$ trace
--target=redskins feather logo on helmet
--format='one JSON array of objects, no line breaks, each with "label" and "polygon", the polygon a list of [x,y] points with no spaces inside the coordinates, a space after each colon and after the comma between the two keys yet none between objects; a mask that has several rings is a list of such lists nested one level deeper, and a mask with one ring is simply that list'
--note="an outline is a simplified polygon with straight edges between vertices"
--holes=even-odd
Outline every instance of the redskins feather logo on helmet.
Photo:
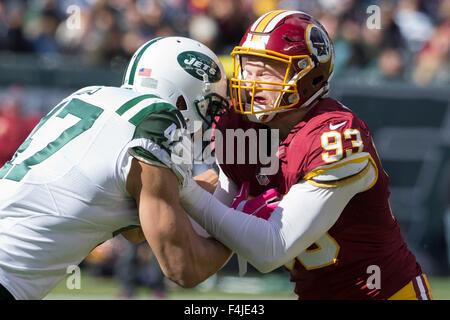
[{"label": "redskins feather logo on helmet", "polygon": [[[257,19],[249,28],[243,37],[239,45],[235,47],[231,54],[233,61],[233,76],[230,80],[230,90],[232,102],[236,112],[243,114],[251,115],[259,121],[268,122],[276,113],[308,106],[328,92],[328,88],[334,65],[334,50],[333,45],[325,29],[316,19],[301,11],[277,10],[265,14]],[[275,60],[285,64],[286,70],[283,82],[270,82],[250,80],[245,79],[241,61],[244,55],[248,55]],[[260,90],[268,90],[267,86],[270,86],[270,90],[280,92],[273,106],[260,106],[254,103],[255,91]]]}]

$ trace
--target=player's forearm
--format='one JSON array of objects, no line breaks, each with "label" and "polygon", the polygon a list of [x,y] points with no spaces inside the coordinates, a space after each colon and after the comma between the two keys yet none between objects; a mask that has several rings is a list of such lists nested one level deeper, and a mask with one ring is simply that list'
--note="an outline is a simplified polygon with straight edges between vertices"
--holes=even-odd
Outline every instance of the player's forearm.
[{"label": "player's forearm", "polygon": [[159,214],[156,219],[146,220],[147,215],[143,215],[141,219],[144,233],[158,260],[164,275],[169,279],[181,286],[187,288],[191,288],[197,285],[218,271],[227,261],[230,256],[231,251],[215,239],[202,237],[193,229],[187,215],[180,205],[167,204],[163,201],[156,201],[152,203],[152,210],[157,210]]},{"label": "player's forearm", "polygon": [[294,186],[268,220],[261,219],[224,206],[221,202],[194,185],[189,192],[189,197],[185,197],[183,192],[180,198],[182,204],[187,212],[214,237],[245,258],[262,273],[269,272],[285,264],[303,251],[324,234],[335,223],[346,204],[362,187],[358,185],[349,185],[344,187],[331,189],[318,188],[305,183]]},{"label": "player's forearm", "polygon": [[[226,206],[218,200],[197,186],[195,186],[186,193],[181,192],[180,199],[181,203],[184,208],[191,216],[195,220],[217,239],[228,247],[237,252],[247,259],[255,268],[262,272],[268,272],[279,266],[273,266],[279,263],[276,254],[283,252],[279,248],[282,243],[279,230],[271,222],[251,216],[242,213]],[[274,249],[270,253],[270,248]]]},{"label": "player's forearm", "polygon": [[185,288],[191,288],[196,286],[221,269],[228,261],[232,253],[228,248],[213,238],[203,238],[194,233],[190,233],[187,237],[182,238],[178,237],[172,241],[165,241],[165,248],[159,251],[162,262],[165,275],[170,279],[179,285]]},{"label": "player's forearm", "polygon": [[[188,276],[194,254],[187,246],[190,243],[188,233],[185,232],[185,227],[178,220],[172,207],[162,201],[152,201],[150,206],[142,203],[139,209],[140,215],[141,225],[146,238],[152,250],[158,261],[162,271],[166,277],[181,286],[184,286],[184,281]],[[150,215],[155,212],[158,212],[158,215]]]},{"label": "player's forearm", "polygon": [[216,273],[228,262],[231,257],[233,252],[221,243],[212,237],[211,237],[206,239],[202,238],[200,242],[195,246],[196,259],[192,265],[195,266],[194,274],[191,277],[191,285],[194,286],[202,282],[211,276]]}]

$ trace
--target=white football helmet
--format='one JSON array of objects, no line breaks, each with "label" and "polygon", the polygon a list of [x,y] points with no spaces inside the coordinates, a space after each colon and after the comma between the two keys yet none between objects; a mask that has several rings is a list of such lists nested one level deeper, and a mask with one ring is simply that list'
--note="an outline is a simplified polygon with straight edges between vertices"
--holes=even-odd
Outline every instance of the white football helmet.
[{"label": "white football helmet", "polygon": [[210,127],[214,121],[215,117],[228,111],[227,90],[227,83],[225,71],[218,57],[207,47],[201,43],[190,38],[174,37],[161,37],[150,40],[141,46],[135,53],[130,61],[123,78],[122,87],[131,89],[141,93],[153,93],[177,107],[185,119],[188,131],[192,133],[202,126],[194,126],[194,121],[202,121],[206,123],[206,127]]}]

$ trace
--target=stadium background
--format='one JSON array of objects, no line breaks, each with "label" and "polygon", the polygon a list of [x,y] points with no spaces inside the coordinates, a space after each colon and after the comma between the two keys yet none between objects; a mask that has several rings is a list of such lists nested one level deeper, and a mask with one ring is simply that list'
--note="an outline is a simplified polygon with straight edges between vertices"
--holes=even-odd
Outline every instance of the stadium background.
[{"label": "stadium background", "polygon": [[[450,0],[307,0],[91,0],[0,0],[0,165],[10,157],[42,115],[49,111],[60,99],[79,88],[90,85],[119,85],[128,60],[140,45],[153,37],[171,35],[188,36],[205,43],[219,55],[229,73],[231,63],[229,54],[250,24],[262,13],[275,9],[290,9],[308,11],[324,24],[336,46],[336,67],[330,95],[336,97],[362,117],[370,127],[385,169],[391,179],[391,205],[406,240],[429,276],[435,299],[450,299],[450,67]],[[282,268],[263,276],[250,267],[246,278],[237,278],[237,265],[235,257],[222,271],[193,290],[180,289],[166,279],[158,279],[158,270],[148,246],[130,248],[119,236],[95,250],[81,265],[81,288],[70,290],[65,278],[47,299],[114,299],[118,298],[217,299],[294,299],[288,274]],[[123,256],[134,249],[134,267],[140,279],[124,279]],[[370,4],[380,7],[381,28],[372,29],[368,23],[374,11],[368,10]],[[138,281],[136,292],[124,290],[128,281]]]}]

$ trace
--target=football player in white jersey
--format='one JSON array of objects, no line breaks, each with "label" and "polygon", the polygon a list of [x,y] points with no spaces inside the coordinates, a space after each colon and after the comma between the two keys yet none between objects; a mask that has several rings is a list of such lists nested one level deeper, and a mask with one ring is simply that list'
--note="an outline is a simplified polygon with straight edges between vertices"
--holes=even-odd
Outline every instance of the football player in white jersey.
[{"label": "football player in white jersey", "polygon": [[185,128],[192,134],[194,120],[203,120],[210,124],[216,112],[227,109],[225,72],[217,56],[202,43],[178,36],[152,39],[138,49],[128,65],[121,88],[100,86],[81,89],[64,99],[44,117],[17,151],[11,160],[0,169],[0,299],[42,299],[65,277],[68,268],[79,264],[96,246],[117,235],[131,229],[142,230],[167,277],[183,287],[192,287],[214,274],[228,261],[231,251],[213,238],[199,236],[178,201],[178,188],[191,173],[191,162],[173,160],[182,158],[186,150],[185,139],[176,136],[177,129]]}]

